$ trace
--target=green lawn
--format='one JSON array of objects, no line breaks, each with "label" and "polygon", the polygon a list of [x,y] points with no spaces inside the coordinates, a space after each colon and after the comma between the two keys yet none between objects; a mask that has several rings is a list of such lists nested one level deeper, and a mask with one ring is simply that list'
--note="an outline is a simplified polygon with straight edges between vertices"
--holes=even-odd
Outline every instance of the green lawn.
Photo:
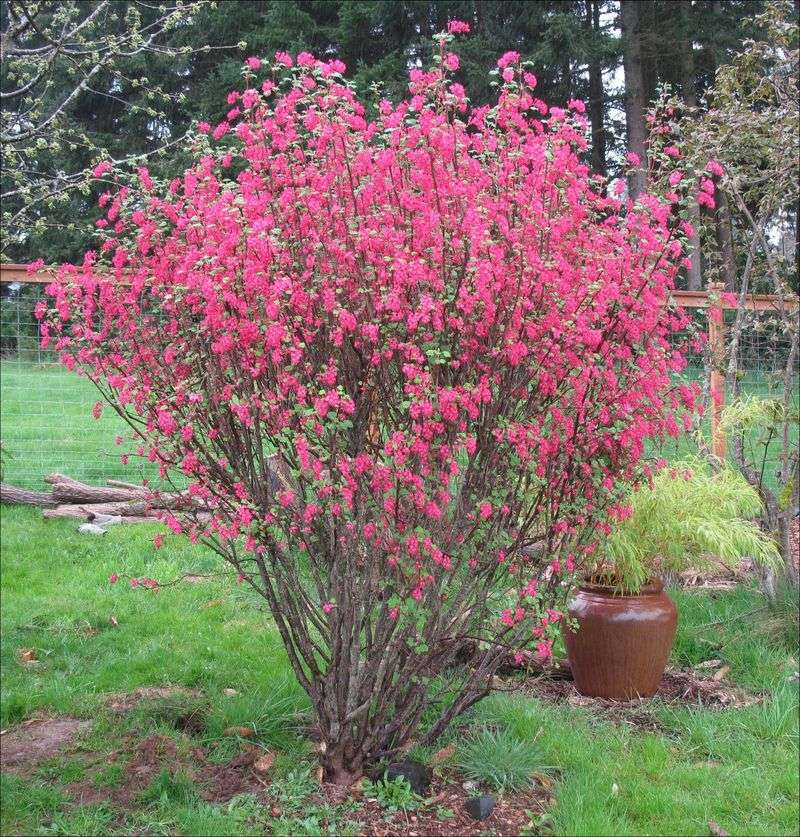
[{"label": "green lawn", "polygon": [[[131,448],[116,446],[114,437],[125,433],[126,425],[112,410],[106,408],[99,420],[92,419],[91,410],[98,396],[91,382],[57,365],[38,365],[7,360],[0,363],[0,437],[7,452],[3,466],[3,481],[25,487],[42,488],[42,477],[49,473],[60,472],[82,481],[99,484],[110,478],[134,481],[142,478],[157,479],[156,469],[148,463],[132,457],[128,466],[122,465],[119,454]],[[777,381],[768,376],[749,373],[742,378],[742,392],[762,396],[776,396]],[[692,436],[684,434],[676,440],[668,440],[657,451],[671,461],[697,452],[697,442]],[[774,482],[775,458],[779,449],[778,440],[770,444],[765,472],[769,481]],[[706,441],[710,439],[710,426],[707,418],[701,428]],[[690,378],[702,374],[702,370],[690,370]],[[793,429],[793,441],[797,443],[797,425]]]},{"label": "green lawn", "polygon": [[92,407],[98,399],[98,392],[90,381],[57,365],[39,366],[4,360],[0,366],[0,437],[6,452],[3,457],[3,480],[12,484],[39,489],[43,488],[42,477],[53,472],[64,473],[78,480],[101,485],[108,478],[136,481],[142,475],[152,479],[157,472],[150,463],[124,465],[120,461],[120,453],[131,448],[116,446],[115,436],[125,434],[127,426],[111,409],[106,408],[98,421],[92,417]]},{"label": "green lawn", "polygon": [[[42,520],[38,510],[2,508],[2,729],[12,728],[36,712],[82,717],[93,723],[74,751],[46,760],[25,777],[7,770],[2,776],[2,834],[290,834],[357,833],[358,800],[327,807],[308,801],[315,788],[312,744],[302,733],[308,722],[308,701],[291,674],[277,633],[261,602],[221,568],[212,554],[171,535],[157,552],[151,542],[156,526],[113,527],[103,538],[77,535],[75,521]],[[743,588],[728,592],[676,591],[681,617],[674,662],[690,666],[714,656],[730,666],[729,679],[753,692],[764,692],[764,704],[735,709],[671,708],[654,700],[650,709],[658,724],[658,733],[609,720],[581,707],[541,702],[524,694],[496,695],[478,705],[468,718],[473,736],[488,736],[477,767],[529,771],[534,764],[554,778],[549,816],[531,825],[530,834],[709,834],[709,820],[732,834],[796,834],[798,830],[798,738],[797,639],[767,629],[767,612],[757,591]],[[123,805],[113,797],[138,741],[152,733],[174,739],[178,763],[193,747],[203,745],[220,765],[235,755],[240,742],[224,732],[231,725],[249,726],[255,734],[248,740],[278,753],[265,795],[279,810],[266,813],[261,798],[245,793],[216,805],[200,800],[194,780],[174,766],[158,775],[136,798]],[[193,690],[188,697],[145,703],[125,716],[108,709],[108,694],[167,684]],[[163,584],[185,573],[218,573],[196,583],[180,582],[155,591],[130,588],[126,576],[151,576]],[[457,774],[475,766],[475,753],[464,742],[464,732],[450,737],[458,746],[448,769]],[[183,700],[203,716],[202,731],[178,731],[172,722]],[[66,787],[83,779],[97,789],[96,798],[82,802]],[[39,662],[20,663],[19,649],[33,649]],[[124,577],[113,586],[107,580],[114,571]]]}]

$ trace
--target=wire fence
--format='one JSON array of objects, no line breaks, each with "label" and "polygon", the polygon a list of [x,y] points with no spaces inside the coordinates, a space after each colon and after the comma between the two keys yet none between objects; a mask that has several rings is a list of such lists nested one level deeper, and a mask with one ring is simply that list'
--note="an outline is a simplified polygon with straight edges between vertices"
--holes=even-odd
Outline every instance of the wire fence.
[{"label": "wire fence", "polygon": [[[121,459],[127,447],[116,445],[117,437],[126,435],[126,424],[110,409],[104,410],[100,419],[93,419],[92,408],[99,396],[91,381],[59,366],[55,352],[41,348],[34,310],[36,303],[45,297],[45,282],[9,281],[5,270],[0,283],[0,438],[3,446],[2,481],[28,488],[43,488],[43,477],[56,471],[89,483],[102,484],[108,479],[134,480],[142,478],[158,481],[155,466],[132,457],[127,465]],[[751,310],[746,312],[746,323],[740,343],[739,393],[767,397],[784,397],[785,372],[791,344],[790,336],[784,333],[785,324],[773,310]],[[704,349],[689,352],[686,377],[707,382],[712,365],[709,344]],[[708,314],[701,307],[708,302],[702,294],[682,300],[692,315],[693,331],[703,333],[708,329]],[[697,441],[688,435],[661,445],[660,452],[671,460],[697,451]],[[790,376],[791,402],[798,410],[797,363]],[[710,443],[712,432],[710,416],[700,428]],[[736,312],[729,310],[724,313],[725,327],[729,330]],[[687,333],[676,335],[676,341],[685,339]]]}]

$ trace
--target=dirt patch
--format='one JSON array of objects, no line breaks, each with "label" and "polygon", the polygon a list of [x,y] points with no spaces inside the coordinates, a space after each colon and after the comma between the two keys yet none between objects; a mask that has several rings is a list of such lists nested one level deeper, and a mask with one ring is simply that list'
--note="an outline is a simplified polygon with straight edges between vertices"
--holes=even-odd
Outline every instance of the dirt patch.
[{"label": "dirt patch", "polygon": [[256,773],[253,767],[255,761],[262,753],[260,748],[250,745],[228,762],[220,765],[208,763],[206,749],[200,746],[193,747],[187,752],[182,753],[176,740],[165,735],[151,735],[137,742],[131,749],[130,745],[109,755],[104,764],[113,765],[119,758],[126,762],[120,782],[116,787],[96,787],[88,773],[81,781],[67,785],[65,789],[75,803],[86,804],[110,803],[119,808],[136,808],[141,793],[162,770],[167,769],[173,777],[181,771],[197,785],[198,794],[209,802],[222,803],[241,793],[263,791],[266,784]]},{"label": "dirt patch", "polygon": [[744,558],[733,567],[729,567],[720,561],[714,561],[713,566],[702,571],[691,569],[682,572],[674,579],[682,588],[701,588],[711,590],[731,590],[741,584],[750,582],[757,577],[757,571],[753,560]]},{"label": "dirt patch", "polygon": [[32,719],[5,733],[0,740],[0,764],[5,768],[24,768],[32,766],[43,760],[50,758],[69,748],[80,734],[91,726],[91,721],[68,718],[40,718]]},{"label": "dirt patch", "polygon": [[161,700],[174,698],[187,699],[197,699],[201,697],[201,691],[175,686],[166,687],[140,687],[129,693],[113,694],[107,698],[106,705],[111,709],[117,712],[129,712],[144,700]]},{"label": "dirt patch", "polygon": [[[152,735],[138,742],[131,753],[119,785],[115,787],[96,787],[88,774],[82,781],[66,785],[65,790],[76,803],[84,805],[104,803],[110,803],[118,807],[131,807],[136,801],[138,796],[165,766],[173,772],[179,768],[177,744],[172,738],[159,735]],[[106,762],[112,765],[121,754],[117,752],[110,755]]]},{"label": "dirt patch", "polygon": [[222,765],[208,764],[195,776],[201,786],[200,793],[203,798],[212,803],[224,803],[240,793],[255,793],[264,789],[268,784],[256,774],[253,764],[264,753],[259,747],[248,746],[227,763]]},{"label": "dirt patch", "polygon": [[[472,837],[489,834],[495,837],[518,835],[530,824],[532,815],[536,818],[555,802],[546,789],[537,785],[522,793],[499,796],[491,814],[486,820],[477,821],[468,814],[464,807],[466,801],[479,791],[468,792],[458,783],[441,779],[433,781],[431,796],[422,810],[390,813],[373,800],[361,798],[362,807],[347,816],[364,826],[363,834],[373,837],[413,837],[420,834],[435,837],[457,835]],[[316,800],[334,806],[349,799],[354,793],[351,789],[326,784],[322,786]],[[453,815],[444,816],[445,809]]]}]

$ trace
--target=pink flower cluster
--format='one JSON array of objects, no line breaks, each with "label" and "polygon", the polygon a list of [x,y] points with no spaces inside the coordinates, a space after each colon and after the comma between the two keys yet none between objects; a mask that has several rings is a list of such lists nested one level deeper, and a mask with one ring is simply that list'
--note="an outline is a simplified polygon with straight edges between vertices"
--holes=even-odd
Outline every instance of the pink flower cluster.
[{"label": "pink flower cluster", "polygon": [[[637,206],[597,191],[580,156],[586,147],[582,101],[539,120],[548,108],[533,97],[534,76],[502,90],[496,107],[468,110],[461,90],[455,96],[440,68],[413,71],[410,98],[370,116],[332,64],[279,52],[275,57],[292,83],[231,94],[232,111],[212,132],[225,146],[198,152],[195,163],[163,192],[123,187],[105,201],[106,230],[99,254],[62,269],[42,324],[43,340],[54,342],[66,366],[82,368],[138,427],[140,454],[190,481],[186,492],[212,513],[166,521],[172,530],[225,545],[241,540],[254,560],[276,560],[291,549],[335,563],[344,554],[354,572],[377,566],[389,618],[397,621],[406,606],[442,607],[461,572],[492,582],[504,577],[519,601],[493,616],[515,638],[523,626],[544,655],[555,618],[541,607],[554,588],[535,584],[542,572],[569,572],[592,552],[624,490],[648,471],[643,459],[648,439],[679,433],[695,393],[672,382],[686,362],[670,337],[685,325],[683,316],[665,307],[683,253],[668,202],[642,195]],[[289,472],[292,487],[271,485],[265,462],[273,451]],[[333,620],[342,601],[320,576],[318,607]],[[507,51],[497,65],[511,74],[519,53]],[[543,560],[525,549],[534,540],[545,545]],[[449,32],[467,32],[468,24],[451,20]]]}]

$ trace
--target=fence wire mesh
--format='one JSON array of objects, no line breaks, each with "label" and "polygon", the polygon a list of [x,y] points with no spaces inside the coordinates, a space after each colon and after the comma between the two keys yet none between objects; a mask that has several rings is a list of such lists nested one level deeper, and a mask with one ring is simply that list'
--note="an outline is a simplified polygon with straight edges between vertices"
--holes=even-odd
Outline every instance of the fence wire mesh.
[{"label": "fence wire mesh", "polygon": [[2,283],[0,287],[0,437],[2,441],[2,481],[21,487],[43,489],[43,477],[55,471],[91,484],[104,484],[107,479],[138,480],[142,478],[155,479],[156,468],[148,463],[141,467],[133,458],[127,466],[121,462],[121,453],[129,447],[116,445],[116,436],[126,436],[126,425],[111,409],[105,409],[99,419],[92,418],[92,407],[98,399],[98,393],[91,381],[61,367],[54,352],[41,348],[34,306],[45,296],[44,285],[29,283]]},{"label": "fence wire mesh", "polygon": [[[44,285],[36,283],[0,283],[0,437],[3,447],[3,481],[24,487],[43,488],[43,476],[56,471],[89,483],[102,484],[108,479],[136,480],[145,477],[155,481],[155,468],[134,458],[125,466],[120,459],[124,448],[115,443],[116,436],[125,434],[126,424],[108,408],[97,421],[92,416],[92,407],[99,397],[91,382],[60,367],[53,351],[41,349],[34,305],[45,296]],[[790,342],[777,315],[768,311],[748,311],[740,343],[739,393],[768,397],[783,397]],[[706,351],[689,351],[686,376],[701,381],[707,379],[709,358]],[[660,452],[669,459],[696,452],[696,443],[689,435],[662,445]],[[707,314],[699,309],[690,309],[694,329],[704,334],[707,328]],[[790,376],[791,402],[798,409],[797,363]],[[725,312],[727,334],[735,316],[733,311]],[[701,429],[708,439],[711,430],[707,419]],[[686,337],[684,333],[675,336],[676,342]]]}]

